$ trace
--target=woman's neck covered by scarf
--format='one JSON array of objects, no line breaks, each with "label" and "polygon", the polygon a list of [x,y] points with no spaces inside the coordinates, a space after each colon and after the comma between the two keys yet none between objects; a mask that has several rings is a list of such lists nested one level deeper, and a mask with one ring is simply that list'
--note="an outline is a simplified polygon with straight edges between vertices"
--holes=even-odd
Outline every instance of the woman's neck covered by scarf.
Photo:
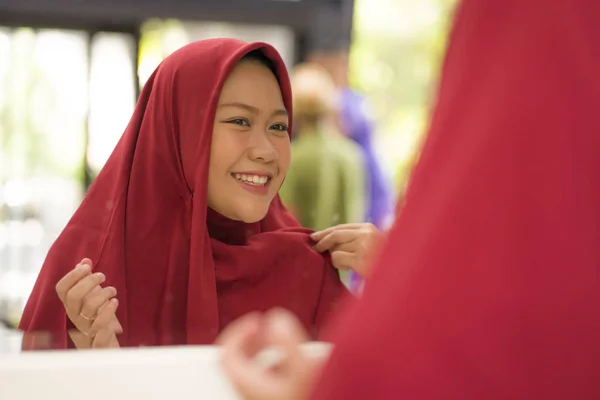
[{"label": "woman's neck covered by scarf", "polygon": [[[54,288],[57,282],[85,256],[93,260],[95,272],[104,272],[107,284],[117,289],[119,304],[117,316],[125,332],[118,338],[121,346],[211,343],[228,322],[250,311],[261,311],[277,306],[287,308],[296,313],[308,329],[318,332],[343,290],[335,272],[326,259],[312,250],[307,230],[303,230],[282,205],[278,196],[274,198],[264,219],[259,224],[245,224],[230,220],[207,208],[208,173],[214,118],[220,91],[228,75],[243,56],[254,50],[261,50],[274,65],[286,110],[292,115],[291,89],[285,65],[274,48],[264,43],[248,44],[234,39],[214,39],[192,43],[178,50],[163,61],[145,85],[133,115],[121,139],[80,206],[49,252],[22,317],[20,328],[26,332],[25,349],[69,347],[67,329],[71,326]],[[47,332],[49,336],[28,335],[36,332]]]},{"label": "woman's neck covered by scarf", "polygon": [[224,216],[209,207],[207,209],[207,227],[209,235],[211,238],[228,245],[239,246],[247,244],[249,238],[254,235],[260,232],[260,223],[246,223],[242,221],[234,220]]}]

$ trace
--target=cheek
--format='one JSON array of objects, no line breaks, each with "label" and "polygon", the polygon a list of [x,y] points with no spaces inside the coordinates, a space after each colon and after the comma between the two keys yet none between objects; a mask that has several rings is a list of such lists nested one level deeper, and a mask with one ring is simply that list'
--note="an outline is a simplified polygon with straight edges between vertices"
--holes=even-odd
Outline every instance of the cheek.
[{"label": "cheek", "polygon": [[236,132],[232,132],[230,129],[214,129],[211,147],[210,162],[209,175],[216,176],[221,176],[228,173],[230,169],[239,159],[245,151],[246,144],[243,140],[243,136]]},{"label": "cheek", "polygon": [[279,157],[279,164],[280,170],[284,175],[286,174],[291,162],[291,145],[289,140],[283,139],[282,143],[278,143],[277,148],[278,153]]}]

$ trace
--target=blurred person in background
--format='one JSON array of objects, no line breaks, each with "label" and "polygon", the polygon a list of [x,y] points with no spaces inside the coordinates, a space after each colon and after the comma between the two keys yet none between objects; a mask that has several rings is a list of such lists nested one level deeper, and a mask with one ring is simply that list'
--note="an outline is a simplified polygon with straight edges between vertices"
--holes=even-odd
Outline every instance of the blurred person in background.
[{"label": "blurred person in background", "polygon": [[292,147],[293,158],[280,194],[284,203],[293,213],[303,226],[319,231],[340,224],[363,222],[365,211],[365,165],[363,156],[358,146],[340,134],[336,124],[338,101],[337,92],[333,81],[325,70],[317,64],[300,64],[291,71],[295,126],[295,135]]},{"label": "blurred person in background", "polygon": [[[330,52],[317,51],[311,54],[308,60],[325,68],[335,83],[337,92],[338,102],[336,122],[339,131],[359,145],[362,152],[365,165],[364,173],[365,177],[364,202],[365,210],[362,218],[380,230],[388,229],[395,215],[394,202],[394,187],[392,179],[387,175],[375,148],[375,127],[373,121],[374,116],[367,97],[355,90],[350,86],[348,77],[349,55],[347,50],[342,49],[338,51]],[[359,292],[364,282],[356,272],[349,272],[348,277],[353,292]]]},{"label": "blurred person in background", "polygon": [[[381,231],[388,228],[394,215],[393,202],[393,187],[392,182],[386,174],[377,155],[374,144],[374,137],[375,131],[367,98],[348,86],[339,88],[341,101],[340,112],[340,123],[343,133],[359,145],[363,153],[365,162],[366,188],[365,192],[366,204],[366,221],[371,223]],[[360,291],[364,282],[356,272],[350,271],[348,277],[351,289],[355,292]]]},{"label": "blurred person in background", "polygon": [[393,216],[393,183],[385,173],[375,150],[374,141],[375,131],[367,98],[349,87],[344,87],[340,89],[341,94],[340,121],[342,128],[342,132],[360,146],[364,154],[366,177],[366,221],[372,223],[380,229],[385,229],[389,227],[390,221]]},{"label": "blurred person in background", "polygon": [[365,165],[365,211],[364,220],[373,224],[380,229],[385,229],[389,227],[394,217],[394,186],[391,177],[386,174],[384,167],[380,160],[375,147],[376,128],[373,120],[375,116],[367,97],[351,87],[348,77],[349,61],[349,54],[347,50],[342,49],[338,51],[316,51],[309,56],[310,64],[317,64],[325,69],[336,86],[337,109],[335,121],[338,131],[358,144],[362,152]]},{"label": "blurred person in background", "polygon": [[[338,128],[337,120],[339,107],[339,101],[335,84],[326,69],[315,63],[305,63],[297,66],[292,70],[291,77],[293,96],[295,127],[295,136],[292,146],[292,161],[280,194],[284,203],[304,227],[319,231],[312,238],[322,239],[336,231],[365,227],[363,225],[346,225],[365,221],[366,194],[365,189],[365,162],[361,149],[353,142],[342,135]],[[337,248],[339,241],[328,239],[318,247],[319,251],[331,251],[334,258],[342,258],[343,249]],[[348,274],[343,274],[344,279],[348,282]],[[338,232],[336,236],[345,235]]]},{"label": "blurred person in background", "polygon": [[[245,398],[256,400],[294,399],[335,400],[370,399],[497,399],[594,400],[600,398],[600,161],[600,120],[597,115],[600,108],[600,1],[590,0],[463,0],[458,10],[446,57],[433,120],[403,206],[361,298],[344,311],[331,332],[334,348],[324,367],[298,350],[306,335],[290,313],[275,310],[265,315],[252,314],[231,324],[219,341],[224,344],[223,359],[226,371]],[[254,352],[273,346],[282,351],[282,363],[266,371],[252,361]]]}]

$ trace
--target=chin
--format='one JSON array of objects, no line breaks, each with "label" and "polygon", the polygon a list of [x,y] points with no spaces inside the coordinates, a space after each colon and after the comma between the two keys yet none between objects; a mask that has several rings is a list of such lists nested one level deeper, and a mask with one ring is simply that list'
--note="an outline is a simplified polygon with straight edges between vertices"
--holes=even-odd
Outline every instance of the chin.
[{"label": "chin", "polygon": [[268,212],[269,208],[269,204],[265,205],[253,205],[247,204],[242,209],[238,210],[238,219],[245,223],[255,223],[260,221],[265,218]]},{"label": "chin", "polygon": [[240,220],[245,223],[252,224],[250,223],[255,223],[261,221],[266,216],[266,212],[264,213],[260,213],[244,214],[240,216]]}]

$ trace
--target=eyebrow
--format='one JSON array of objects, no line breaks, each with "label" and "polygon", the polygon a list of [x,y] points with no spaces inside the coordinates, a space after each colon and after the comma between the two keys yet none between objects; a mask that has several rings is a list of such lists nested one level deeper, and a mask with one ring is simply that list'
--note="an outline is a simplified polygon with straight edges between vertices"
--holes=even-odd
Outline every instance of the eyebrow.
[{"label": "eyebrow", "polygon": [[[219,108],[236,108],[243,109],[251,113],[255,114],[259,114],[261,111],[257,108],[243,103],[235,102],[227,103],[218,105]],[[288,112],[284,109],[278,109],[273,112],[271,116],[284,116],[288,117]]]}]

